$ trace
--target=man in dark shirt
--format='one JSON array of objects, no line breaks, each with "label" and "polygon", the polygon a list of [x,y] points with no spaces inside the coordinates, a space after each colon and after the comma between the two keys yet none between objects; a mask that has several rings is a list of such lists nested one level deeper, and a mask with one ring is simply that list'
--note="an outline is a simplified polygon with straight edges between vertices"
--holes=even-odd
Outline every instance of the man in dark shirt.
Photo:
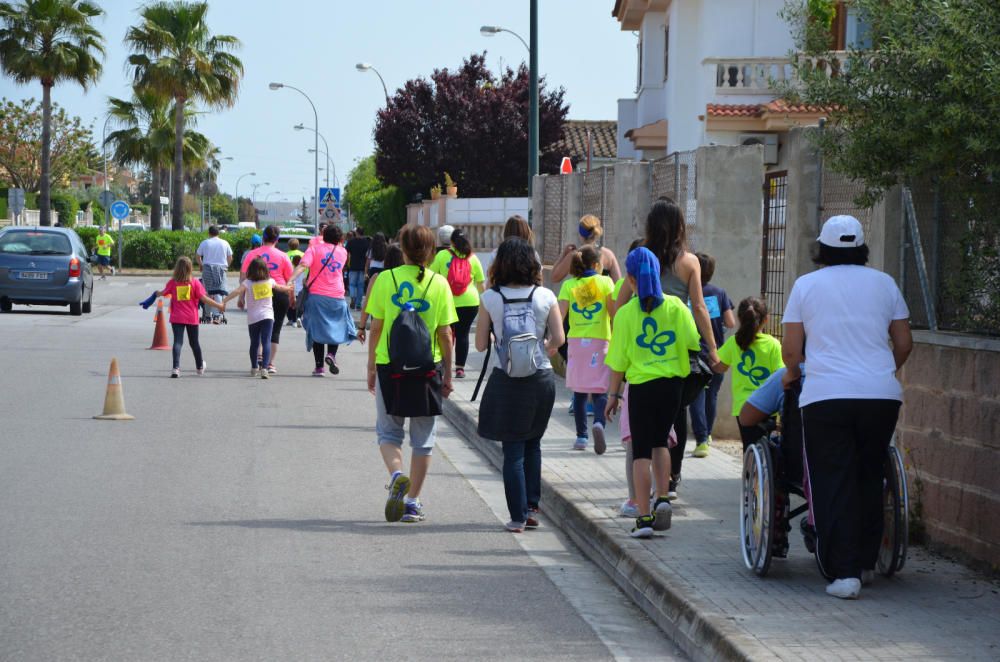
[{"label": "man in dark shirt", "polygon": [[365,235],[363,228],[357,227],[355,237],[347,241],[346,248],[349,254],[348,269],[348,280],[352,309],[361,311],[362,307],[362,302],[365,292],[365,266],[367,257],[371,244],[371,239]]}]

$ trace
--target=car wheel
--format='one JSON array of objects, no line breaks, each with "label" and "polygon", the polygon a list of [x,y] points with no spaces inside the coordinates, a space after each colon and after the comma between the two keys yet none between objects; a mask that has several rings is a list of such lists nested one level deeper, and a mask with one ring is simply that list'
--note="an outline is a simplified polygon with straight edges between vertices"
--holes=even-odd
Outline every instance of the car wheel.
[{"label": "car wheel", "polygon": [[93,293],[91,289],[91,294],[87,301],[82,304],[82,312],[88,314],[92,313],[92,303]]},{"label": "car wheel", "polygon": [[80,316],[82,313],[82,303],[78,301],[79,302],[71,302],[69,305],[69,310],[71,315],[76,316]]},{"label": "car wheel", "polygon": [[6,299],[0,299],[0,311],[5,312],[11,312],[13,307],[12,302]]}]

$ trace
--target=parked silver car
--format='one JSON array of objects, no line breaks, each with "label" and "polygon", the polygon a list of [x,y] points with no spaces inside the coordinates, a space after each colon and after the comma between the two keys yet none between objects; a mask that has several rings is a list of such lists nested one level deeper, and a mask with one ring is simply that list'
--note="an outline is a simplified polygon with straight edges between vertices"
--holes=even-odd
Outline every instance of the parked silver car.
[{"label": "parked silver car", "polygon": [[80,238],[72,229],[59,227],[9,227],[0,231],[0,311],[10,312],[14,304],[68,305],[72,316],[91,312],[94,280],[86,248]]}]

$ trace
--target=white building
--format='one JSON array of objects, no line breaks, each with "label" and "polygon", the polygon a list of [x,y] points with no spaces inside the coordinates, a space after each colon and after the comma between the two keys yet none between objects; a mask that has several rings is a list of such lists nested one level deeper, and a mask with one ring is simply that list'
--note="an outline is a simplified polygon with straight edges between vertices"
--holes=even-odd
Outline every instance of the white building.
[{"label": "white building", "polygon": [[[776,163],[780,135],[792,127],[814,125],[823,114],[819,108],[793,107],[777,99],[771,82],[792,76],[790,55],[794,48],[790,27],[779,15],[785,0],[616,0],[612,13],[623,29],[637,34],[637,97],[618,101],[618,158],[652,159],[710,144],[735,145],[757,140],[765,145],[765,161]],[[866,29],[856,12],[840,2],[834,26],[836,51],[867,38]]]}]

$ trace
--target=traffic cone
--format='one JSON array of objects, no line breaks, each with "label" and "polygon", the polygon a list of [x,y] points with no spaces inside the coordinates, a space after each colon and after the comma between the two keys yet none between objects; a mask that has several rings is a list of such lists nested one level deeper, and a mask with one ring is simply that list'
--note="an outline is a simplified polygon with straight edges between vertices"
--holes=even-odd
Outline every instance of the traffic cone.
[{"label": "traffic cone", "polygon": [[117,359],[113,358],[110,365],[106,395],[103,412],[102,414],[94,417],[94,419],[103,420],[134,420],[134,417],[125,413],[123,394]]},{"label": "traffic cone", "polygon": [[168,339],[164,311],[163,301],[162,298],[157,300],[157,308],[154,319],[155,329],[152,344],[148,349],[153,350],[167,350],[172,348],[168,343]]}]

